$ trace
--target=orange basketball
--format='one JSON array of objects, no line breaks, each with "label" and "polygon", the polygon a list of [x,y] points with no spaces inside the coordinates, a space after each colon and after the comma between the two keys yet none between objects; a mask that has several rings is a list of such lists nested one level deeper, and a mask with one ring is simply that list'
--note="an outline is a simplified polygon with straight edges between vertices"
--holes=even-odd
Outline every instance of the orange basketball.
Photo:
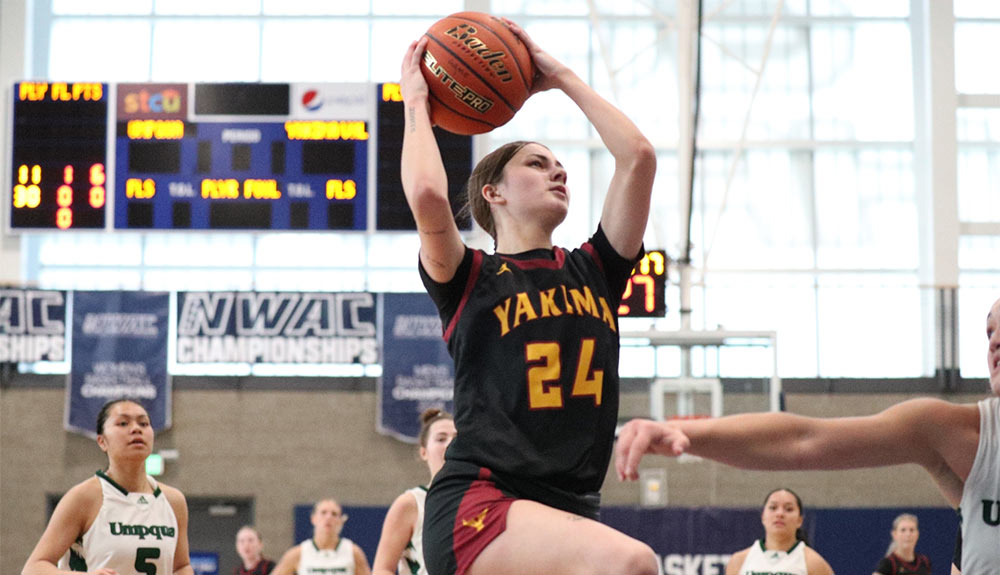
[{"label": "orange basketball", "polygon": [[429,86],[431,119],[434,124],[453,133],[466,135],[485,133],[508,122],[521,107],[530,94],[535,71],[529,51],[524,44],[502,20],[488,14],[476,12],[460,12],[441,19],[431,26],[425,34],[429,39],[423,58],[422,72]]}]

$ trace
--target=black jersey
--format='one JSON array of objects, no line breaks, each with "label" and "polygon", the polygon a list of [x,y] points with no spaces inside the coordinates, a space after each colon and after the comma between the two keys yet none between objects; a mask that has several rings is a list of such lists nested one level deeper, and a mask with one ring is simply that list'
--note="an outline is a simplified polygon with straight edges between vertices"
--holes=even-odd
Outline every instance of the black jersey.
[{"label": "black jersey", "polygon": [[875,572],[884,575],[931,575],[931,561],[926,555],[916,554],[913,562],[908,562],[893,553],[880,560]]},{"label": "black jersey", "polygon": [[618,256],[599,227],[592,239],[573,251],[557,248],[514,255],[490,254],[469,248],[453,279],[448,284],[436,284],[421,267],[423,283],[440,310],[446,343],[455,363],[455,422],[458,434],[447,450],[446,459],[471,463],[490,469],[499,480],[530,497],[544,500],[548,494],[595,498],[604,480],[613,446],[619,399],[618,369],[619,347],[617,309],[634,261]]}]

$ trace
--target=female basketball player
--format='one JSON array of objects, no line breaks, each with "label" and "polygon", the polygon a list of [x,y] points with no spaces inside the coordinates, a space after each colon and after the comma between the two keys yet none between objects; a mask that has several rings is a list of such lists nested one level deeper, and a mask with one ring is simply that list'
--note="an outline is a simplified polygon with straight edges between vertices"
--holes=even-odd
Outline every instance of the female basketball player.
[{"label": "female basketball player", "polygon": [[676,455],[688,452],[739,467],[758,469],[841,469],[915,463],[924,466],[949,504],[960,509],[962,519],[960,568],[965,574],[1000,573],[1000,462],[1000,300],[996,301],[988,314],[986,324],[988,366],[993,397],[974,404],[960,405],[937,399],[923,398],[905,401],[873,416],[823,419],[803,417],[787,413],[740,414],[716,419],[657,422],[636,419],[623,426],[616,449],[616,470],[621,479],[636,480],[638,463],[645,453]]},{"label": "female basketball player", "polygon": [[552,232],[566,217],[570,197],[566,170],[548,147],[530,141],[507,144],[484,157],[474,170],[467,187],[472,215],[495,240],[495,254],[465,246],[449,207],[446,175],[429,120],[428,87],[420,71],[425,38],[411,44],[401,65],[405,120],[402,158],[402,184],[420,236],[419,269],[426,288],[439,309],[449,350],[455,362],[455,417],[458,434],[447,451],[445,464],[434,480],[427,495],[423,537],[428,571],[434,575],[574,574],[607,573],[654,575],[658,568],[651,548],[596,521],[601,487],[611,455],[618,403],[618,339],[616,309],[632,268],[641,254],[656,163],[654,148],[628,118],[583,82],[575,73],[538,47],[518,26],[510,27],[526,43],[538,71],[533,91],[559,89],[584,113],[613,157],[615,166],[596,232],[580,248],[569,250],[553,246]]},{"label": "female basketball player", "polygon": [[[422,536],[425,502],[427,487],[419,486],[407,490],[394,501],[387,514],[373,564],[373,575],[396,575],[398,566],[398,572],[410,575],[427,575],[423,554]],[[455,424],[451,415],[439,409],[429,408],[420,415],[421,427],[419,435],[420,457],[427,463],[431,480],[444,464],[445,450],[456,435]]]},{"label": "female basketball player", "polygon": [[827,562],[814,550],[808,546],[802,534],[803,512],[801,500],[798,495],[788,489],[780,488],[770,492],[765,499],[761,520],[765,530],[765,537],[757,541],[748,548],[733,554],[726,567],[726,575],[747,575],[757,573],[780,573],[790,575],[832,575],[833,571]]},{"label": "female basketball player", "polygon": [[341,537],[340,533],[348,517],[335,499],[324,499],[315,504],[310,518],[313,526],[313,537],[286,551],[273,571],[271,575],[311,575],[335,573],[346,575],[370,575],[369,565],[362,549],[349,539]]},{"label": "female basketball player", "polygon": [[110,575],[130,573],[193,575],[188,552],[186,500],[180,491],[156,481],[145,473],[145,460],[152,451],[154,435],[147,412],[141,405],[129,400],[116,400],[103,405],[97,419],[97,443],[108,456],[108,468],[70,489],[57,504],[46,529],[22,570],[22,575],[50,575],[83,571],[95,575]]},{"label": "female basketball player", "polygon": [[918,519],[915,515],[903,513],[897,516],[893,522],[891,534],[892,541],[886,556],[881,559],[872,575],[931,575],[932,571],[930,558],[916,552],[915,547],[919,537]]}]

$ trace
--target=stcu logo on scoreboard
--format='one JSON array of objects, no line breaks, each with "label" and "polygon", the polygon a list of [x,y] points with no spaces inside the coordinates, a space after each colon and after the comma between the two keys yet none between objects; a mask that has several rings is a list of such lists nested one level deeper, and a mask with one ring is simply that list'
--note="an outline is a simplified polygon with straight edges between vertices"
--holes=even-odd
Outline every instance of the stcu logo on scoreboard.
[{"label": "stcu logo on scoreboard", "polygon": [[134,84],[122,83],[117,86],[117,119],[122,120],[146,118],[186,120],[188,108],[187,84],[154,84],[150,83]]}]

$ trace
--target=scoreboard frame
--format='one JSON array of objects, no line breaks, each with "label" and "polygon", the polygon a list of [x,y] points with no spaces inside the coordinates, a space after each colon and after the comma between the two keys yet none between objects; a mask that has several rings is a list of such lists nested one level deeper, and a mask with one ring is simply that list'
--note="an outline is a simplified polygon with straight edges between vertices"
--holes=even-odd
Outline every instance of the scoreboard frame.
[{"label": "scoreboard frame", "polygon": [[[379,136],[387,125],[402,124],[402,103],[398,83],[87,83],[21,81],[12,84],[8,118],[5,186],[4,232],[13,234],[61,230],[51,213],[67,200],[66,190],[55,192],[60,176],[72,180],[74,209],[98,179],[107,195],[100,214],[71,222],[70,230],[244,232],[415,232],[398,176],[401,142]],[[35,122],[45,128],[71,119],[85,103],[74,97],[83,86],[101,86],[106,129],[89,144],[104,149],[101,174],[93,175],[65,153],[46,159],[50,166],[37,159],[52,150],[34,145],[23,133],[44,133],[37,126],[17,132],[40,102],[50,109]],[[475,139],[435,129],[449,174],[450,195],[456,216],[475,157]],[[26,187],[31,184],[35,208],[25,207]],[[459,221],[462,231],[471,230],[471,222]],[[15,187],[19,192],[20,205],[15,206]],[[62,99],[51,98],[56,91]]]}]

